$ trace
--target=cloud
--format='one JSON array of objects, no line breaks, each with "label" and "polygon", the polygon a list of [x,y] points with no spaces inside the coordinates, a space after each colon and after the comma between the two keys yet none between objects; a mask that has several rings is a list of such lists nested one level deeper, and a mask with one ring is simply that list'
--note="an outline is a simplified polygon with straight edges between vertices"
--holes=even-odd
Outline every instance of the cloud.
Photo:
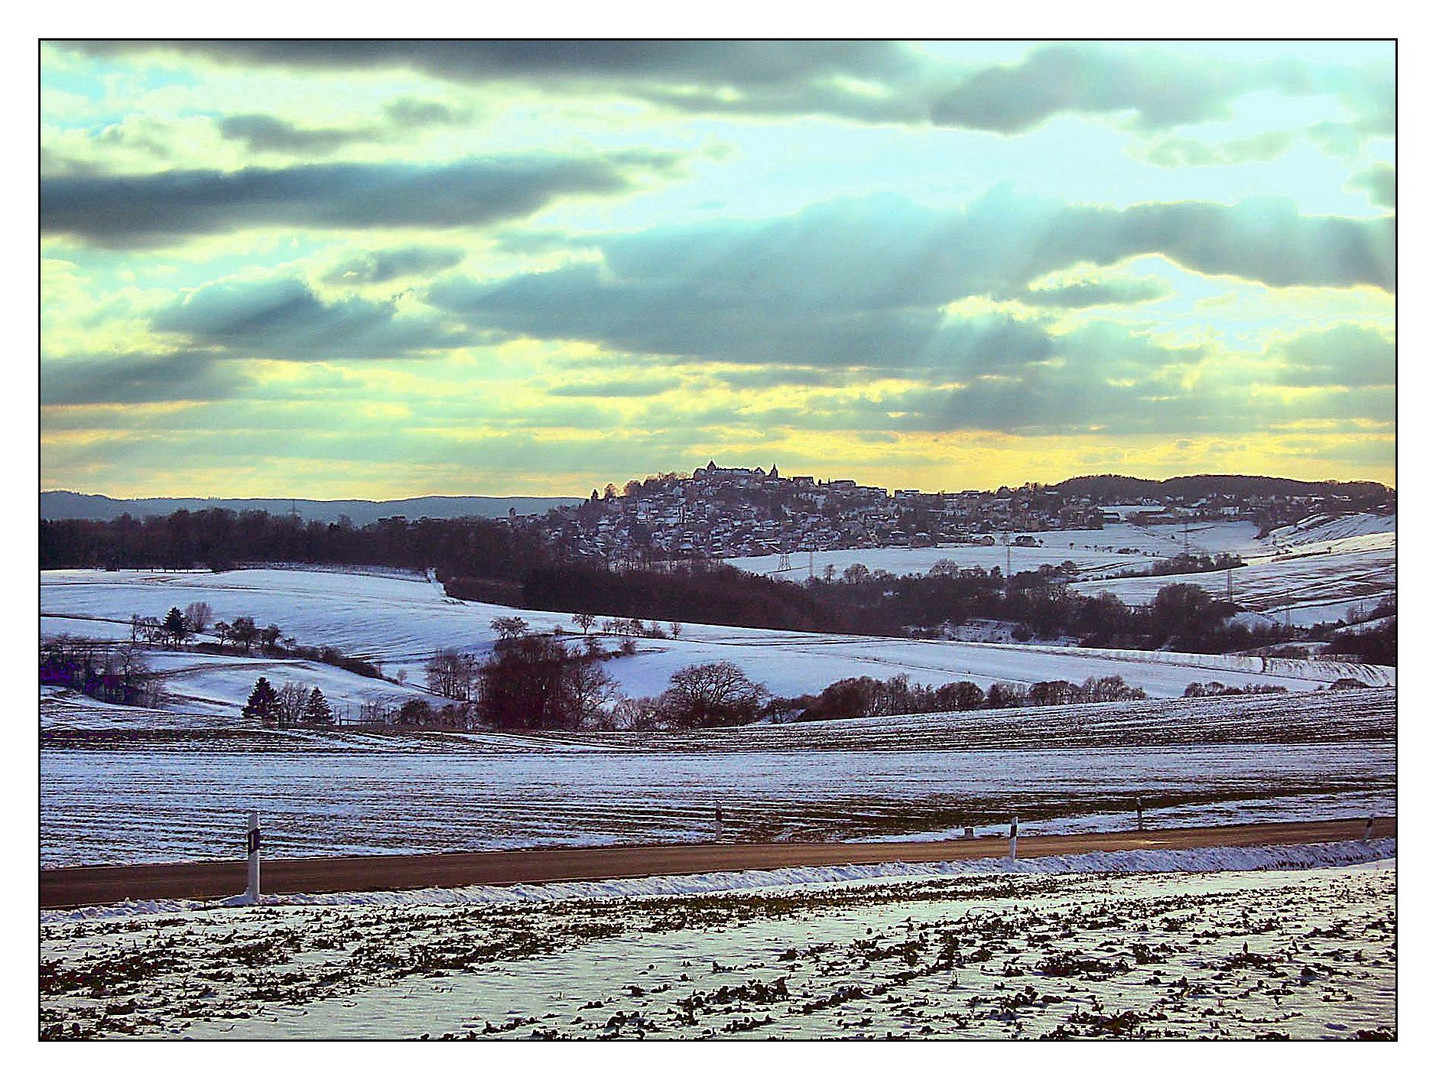
[{"label": "cloud", "polygon": [[[1116,48],[1095,43],[1066,43],[1036,47],[1017,64],[989,66],[967,76],[934,103],[931,118],[937,124],[986,130],[1009,135],[1027,131],[1060,114],[1131,114],[1138,129],[1154,130],[1227,118],[1234,100],[1259,89],[1295,95],[1333,93],[1381,126],[1395,101],[1394,72],[1387,64],[1352,70],[1288,60],[1239,61],[1179,55],[1153,48]],[[1254,144],[1233,153],[1271,153],[1271,147]]]},{"label": "cloud", "polygon": [[[959,320],[945,315],[944,306],[968,297],[1022,295],[1031,280],[1082,263],[1108,265],[1132,256],[1159,253],[1200,273],[1233,275],[1274,285],[1392,285],[1394,246],[1390,222],[1303,216],[1286,200],[1250,200],[1231,207],[1205,203],[1149,204],[1118,210],[1031,199],[1000,187],[956,212],[927,209],[893,197],[835,201],[811,207],[794,217],[761,222],[728,222],[592,238],[603,260],[489,282],[450,276],[427,290],[428,301],[479,328],[542,339],[582,340],[620,351],[745,364],[970,371],[1045,359],[1045,335],[1031,322]],[[1036,291],[1072,306],[1089,300],[1145,302],[1155,291],[1139,285],[1113,285],[1104,296],[1090,289]]]},{"label": "cloud", "polygon": [[1352,177],[1352,186],[1367,192],[1373,204],[1386,209],[1395,209],[1396,191],[1395,169],[1385,164],[1378,164]]},{"label": "cloud", "polygon": [[1296,143],[1299,134],[1292,132],[1266,132],[1254,136],[1217,143],[1204,142],[1195,139],[1175,138],[1161,140],[1145,151],[1144,157],[1152,163],[1166,168],[1201,166],[1228,165],[1271,161],[1282,155]]},{"label": "cloud", "polygon": [[442,102],[405,96],[395,99],[385,104],[384,109],[385,116],[392,124],[406,128],[454,125],[465,123],[472,117],[472,110],[453,106]]},{"label": "cloud", "polygon": [[1100,306],[1137,304],[1166,298],[1172,295],[1172,287],[1159,279],[1114,278],[1103,280],[1084,281],[1036,289],[1031,288],[1015,297],[1026,303],[1036,306],[1053,307],[1073,309]]},{"label": "cloud", "polygon": [[261,114],[228,115],[218,121],[219,131],[223,138],[243,142],[251,152],[283,152],[307,154],[331,154],[352,142],[366,141],[374,137],[375,131],[371,128],[299,128],[287,121],[273,116]]},{"label": "cloud", "polygon": [[683,385],[681,380],[655,377],[603,380],[594,382],[565,384],[548,388],[545,392],[548,396],[590,398],[641,398],[659,395]]},{"label": "cloud", "polygon": [[418,316],[401,315],[395,301],[377,302],[355,297],[327,303],[316,297],[306,284],[294,277],[250,282],[210,284],[157,311],[150,324],[155,332],[182,335],[189,348],[212,350],[216,355],[288,360],[346,359],[388,359],[413,356],[471,343],[475,335],[459,332],[434,313]]},{"label": "cloud", "polygon": [[211,401],[229,399],[251,385],[254,380],[237,365],[218,363],[213,355],[187,350],[166,355],[122,354],[44,362],[41,367],[40,402],[42,406],[113,404],[135,404],[190,401]]},{"label": "cloud", "polygon": [[472,159],[443,165],[369,164],[306,165],[279,169],[252,168],[230,173],[205,170],[171,171],[148,175],[50,177],[41,180],[40,220],[42,234],[66,234],[106,248],[148,247],[248,227],[276,225],[328,229],[416,226],[440,228],[475,226],[525,217],[568,195],[617,196],[636,189],[647,174],[670,175],[678,165],[676,156],[653,151],[582,157],[532,156]]},{"label": "cloud", "polygon": [[1191,430],[1185,425],[1211,415],[1203,394],[1188,391],[1180,385],[1184,373],[1204,355],[1201,348],[1168,346],[1133,330],[1108,322],[1097,322],[1049,339],[1050,362],[972,379],[955,388],[918,389],[878,403],[892,429],[924,431],[991,430],[1015,433],[1103,430]]},{"label": "cloud", "polygon": [[961,63],[903,43],[879,41],[581,41],[232,40],[72,42],[55,45],[101,56],[166,53],[240,66],[271,65],[295,71],[402,69],[466,85],[524,82],[553,92],[598,91],[698,113],[765,115],[828,115],[868,122],[934,123],[1011,134],[1033,128],[1056,114],[1133,114],[1139,127],[1154,129],[1221,118],[1240,95],[1261,89],[1296,95],[1337,94],[1360,123],[1389,129],[1394,110],[1394,78],[1389,63],[1353,68],[1324,66],[1298,59],[1247,61],[1178,54],[1158,47],[1115,47],[1087,41],[1034,47],[1017,64]]},{"label": "cloud", "polygon": [[337,264],[324,275],[323,279],[327,284],[348,285],[381,284],[398,278],[430,275],[451,269],[462,261],[464,254],[461,249],[419,246],[412,246],[357,254]]},{"label": "cloud", "polygon": [[380,141],[427,127],[452,125],[466,122],[472,115],[471,110],[451,106],[442,102],[405,96],[388,101],[383,107],[384,123],[353,127],[302,128],[285,119],[267,114],[235,114],[215,120],[222,138],[243,142],[250,151],[258,153],[331,154],[350,144]]},{"label": "cloud", "polygon": [[273,65],[297,71],[403,69],[458,83],[528,82],[552,91],[602,87],[611,92],[689,111],[776,114],[821,113],[873,120],[921,120],[924,105],[902,87],[929,72],[932,63],[908,45],[879,41],[509,40],[469,41],[339,40],[325,41],[127,41],[63,43],[60,47],[82,50],[92,55],[167,53],[200,57],[235,66]]},{"label": "cloud", "polygon": [[1358,388],[1394,386],[1396,373],[1395,343],[1376,330],[1357,326],[1340,326],[1301,335],[1286,342],[1278,352],[1283,361],[1279,379],[1281,384],[1294,387],[1345,387]]}]

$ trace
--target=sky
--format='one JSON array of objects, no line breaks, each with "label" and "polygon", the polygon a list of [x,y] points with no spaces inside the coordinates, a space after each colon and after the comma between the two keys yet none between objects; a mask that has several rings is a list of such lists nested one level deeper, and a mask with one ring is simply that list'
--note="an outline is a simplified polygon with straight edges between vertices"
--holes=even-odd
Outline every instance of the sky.
[{"label": "sky", "polygon": [[820,41],[140,41],[43,43],[40,54],[40,487],[134,496],[394,498],[427,494],[583,495],[604,484],[718,462],[937,492],[1113,472],[1148,477],[1224,472],[1395,482],[1395,46],[1389,42]]}]

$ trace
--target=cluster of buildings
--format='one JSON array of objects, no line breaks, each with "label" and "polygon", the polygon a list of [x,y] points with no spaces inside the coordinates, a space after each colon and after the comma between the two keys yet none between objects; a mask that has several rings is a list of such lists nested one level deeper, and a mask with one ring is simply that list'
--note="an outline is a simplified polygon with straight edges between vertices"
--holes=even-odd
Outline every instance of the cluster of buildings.
[{"label": "cluster of buildings", "polygon": [[1095,497],[1040,484],[936,493],[862,485],[851,479],[818,479],[812,476],[781,476],[777,468],[722,468],[712,461],[689,476],[673,473],[594,492],[585,503],[552,511],[538,522],[547,539],[574,556],[618,563],[640,563],[689,558],[730,558],[828,550],[932,546],[951,543],[1037,545],[1031,534],[1048,530],[1097,529],[1121,522],[1154,525],[1194,520],[1249,519],[1268,527],[1329,508],[1323,497],[1209,495],[1176,502],[1152,499],[1130,505],[1102,504]]},{"label": "cluster of buildings", "polygon": [[812,476],[781,477],[775,464],[771,469],[722,468],[711,462],[688,477],[672,474],[629,483],[621,493],[611,487],[603,497],[596,490],[583,505],[551,512],[544,521],[551,538],[579,557],[645,561],[701,557],[724,558],[818,550],[936,545],[946,543],[995,543],[996,534],[1029,533],[1047,529],[1102,528],[1102,510],[1085,499],[1069,500],[1039,485],[985,492],[934,493],[867,486],[850,479],[819,480]]}]

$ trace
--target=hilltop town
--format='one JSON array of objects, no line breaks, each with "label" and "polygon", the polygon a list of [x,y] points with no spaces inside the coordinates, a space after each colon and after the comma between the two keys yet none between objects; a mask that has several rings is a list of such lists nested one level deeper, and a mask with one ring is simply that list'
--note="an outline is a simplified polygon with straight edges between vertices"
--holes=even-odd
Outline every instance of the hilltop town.
[{"label": "hilltop town", "polygon": [[1146,496],[1124,506],[1103,498],[1150,482],[1113,478],[1086,478],[1050,485],[1031,483],[988,491],[928,492],[863,485],[852,479],[818,479],[810,475],[781,476],[775,463],[770,469],[721,467],[712,461],[689,476],[673,473],[628,482],[621,491],[611,483],[579,506],[555,509],[541,520],[545,540],[577,557],[609,560],[721,558],[858,548],[919,547],[952,544],[1037,546],[1033,533],[1061,529],[1098,529],[1124,520],[1154,525],[1182,520],[1248,519],[1268,528],[1295,522],[1314,513],[1377,509],[1394,502],[1394,494],[1378,485],[1308,484],[1241,477],[1194,477],[1203,483],[1174,484],[1170,493]]}]

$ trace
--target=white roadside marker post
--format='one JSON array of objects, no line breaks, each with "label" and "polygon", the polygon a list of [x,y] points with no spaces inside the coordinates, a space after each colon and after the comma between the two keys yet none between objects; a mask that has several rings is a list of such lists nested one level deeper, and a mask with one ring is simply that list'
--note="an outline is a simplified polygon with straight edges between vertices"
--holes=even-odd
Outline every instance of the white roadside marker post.
[{"label": "white roadside marker post", "polygon": [[715,805],[715,843],[723,843],[723,813],[721,805]]},{"label": "white roadside marker post", "polygon": [[1375,819],[1374,815],[1367,815],[1364,840],[1369,841],[1371,840],[1374,827]]},{"label": "white roadside marker post", "polygon": [[257,811],[251,810],[248,816],[247,850],[248,856],[248,887],[245,896],[249,903],[257,905],[260,901],[260,848],[261,834],[259,826],[259,816]]},{"label": "white roadside marker post", "polygon": [[1019,819],[1015,815],[1010,826],[1009,855],[1009,860],[1015,862],[1017,855],[1018,834],[1019,828]]},{"label": "white roadside marker post", "polygon": [[1143,805],[1140,796],[1136,802],[1136,813],[1137,827],[1138,831],[1142,831],[1144,827],[1143,822]]}]

